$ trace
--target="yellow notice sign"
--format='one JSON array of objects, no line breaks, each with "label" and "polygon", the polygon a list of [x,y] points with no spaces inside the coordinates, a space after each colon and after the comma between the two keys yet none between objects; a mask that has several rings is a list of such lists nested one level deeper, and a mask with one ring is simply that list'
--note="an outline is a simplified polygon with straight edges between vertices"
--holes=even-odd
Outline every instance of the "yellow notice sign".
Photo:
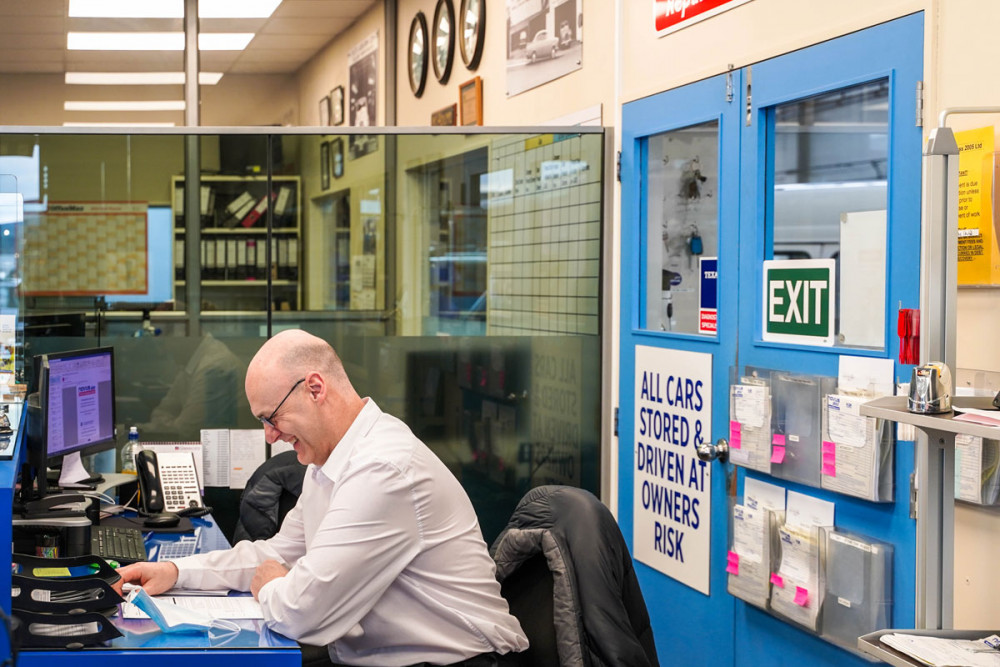
[{"label": "yellow notice sign", "polygon": [[994,138],[994,128],[992,126],[954,133],[959,147],[958,238],[958,285],[1000,284],[1000,254],[994,232],[992,198]]}]

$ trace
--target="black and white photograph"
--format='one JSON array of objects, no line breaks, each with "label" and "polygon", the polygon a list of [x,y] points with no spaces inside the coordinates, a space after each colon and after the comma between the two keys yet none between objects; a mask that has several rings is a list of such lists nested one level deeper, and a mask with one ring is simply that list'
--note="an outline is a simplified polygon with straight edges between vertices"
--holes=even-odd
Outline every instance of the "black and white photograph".
[{"label": "black and white photograph", "polygon": [[582,0],[506,0],[508,18],[506,91],[509,97],[537,87],[582,68],[583,19]]},{"label": "black and white photograph", "polygon": [[[349,72],[349,125],[356,127],[365,127],[377,125],[378,35],[377,31],[354,47],[348,54]],[[349,158],[353,160],[377,150],[379,138],[375,135],[351,135],[349,142]]]},{"label": "black and white photograph", "polygon": [[378,65],[378,33],[376,32],[351,49],[348,55],[349,75],[349,125],[357,127],[373,126],[377,124],[377,87]]},{"label": "black and white photograph", "polygon": [[318,126],[330,126],[331,114],[330,97],[327,96],[320,99],[319,104],[319,119]]}]

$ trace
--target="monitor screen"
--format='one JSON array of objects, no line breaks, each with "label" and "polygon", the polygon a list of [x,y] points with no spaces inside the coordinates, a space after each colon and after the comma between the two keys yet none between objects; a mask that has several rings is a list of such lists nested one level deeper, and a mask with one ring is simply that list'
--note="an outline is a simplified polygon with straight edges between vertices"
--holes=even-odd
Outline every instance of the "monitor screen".
[{"label": "monitor screen", "polygon": [[115,404],[113,348],[106,347],[84,350],[47,354],[42,368],[43,414],[47,457],[51,459],[75,452],[92,453],[114,447]]}]

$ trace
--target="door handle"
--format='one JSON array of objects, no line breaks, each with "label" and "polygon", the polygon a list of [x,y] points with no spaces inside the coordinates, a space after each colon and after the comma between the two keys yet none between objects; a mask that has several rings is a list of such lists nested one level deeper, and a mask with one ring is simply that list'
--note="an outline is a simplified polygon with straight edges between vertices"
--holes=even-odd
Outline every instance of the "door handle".
[{"label": "door handle", "polygon": [[714,445],[709,443],[703,443],[697,446],[696,452],[699,459],[703,461],[712,461],[717,459],[722,463],[727,463],[729,452],[729,442],[724,438],[719,438]]}]

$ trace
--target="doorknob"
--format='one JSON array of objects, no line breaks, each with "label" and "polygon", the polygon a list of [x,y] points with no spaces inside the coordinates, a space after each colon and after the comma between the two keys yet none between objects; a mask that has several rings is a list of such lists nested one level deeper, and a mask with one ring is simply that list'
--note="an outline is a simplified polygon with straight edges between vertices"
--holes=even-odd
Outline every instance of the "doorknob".
[{"label": "doorknob", "polygon": [[729,452],[729,446],[728,441],[724,438],[719,438],[715,444],[703,443],[697,446],[696,452],[699,459],[703,461],[712,461],[717,459],[722,463],[727,463]]}]

